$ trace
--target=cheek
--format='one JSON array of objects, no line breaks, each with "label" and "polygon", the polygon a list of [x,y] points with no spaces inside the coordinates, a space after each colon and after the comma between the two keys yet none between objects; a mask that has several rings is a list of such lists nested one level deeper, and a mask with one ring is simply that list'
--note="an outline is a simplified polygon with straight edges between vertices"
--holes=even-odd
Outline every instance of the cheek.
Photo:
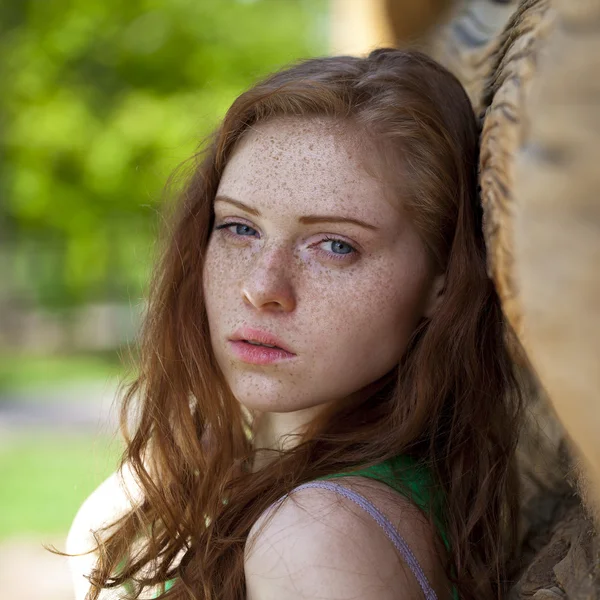
[{"label": "cheek", "polygon": [[203,282],[205,289],[226,288],[231,289],[238,283],[241,277],[250,270],[257,259],[258,253],[253,249],[241,246],[233,246],[222,238],[225,234],[217,231],[213,233],[207,246],[204,265]]},{"label": "cheek", "polygon": [[213,268],[214,261],[213,254],[210,243],[209,244],[206,251],[203,267],[202,276],[202,287],[204,300],[207,312],[210,314],[210,310],[213,300],[213,289],[215,284],[214,277],[214,266]]},{"label": "cheek", "polygon": [[351,292],[347,295],[348,301],[332,320],[336,322],[335,329],[337,335],[339,347],[353,349],[356,359],[366,361],[371,364],[378,361],[386,363],[399,360],[404,349],[421,316],[420,312],[423,282],[419,275],[401,266],[384,268],[368,274],[357,280]]},{"label": "cheek", "polygon": [[214,243],[209,242],[206,253],[203,271],[202,280],[203,292],[207,315],[209,320],[209,325],[214,326],[215,319],[218,318],[223,306],[226,306],[228,302],[227,294],[231,293],[231,283],[229,279],[231,271],[224,255]]},{"label": "cheek", "polygon": [[216,295],[223,295],[231,286],[235,274],[235,270],[239,262],[231,261],[231,253],[226,252],[222,246],[218,241],[211,238],[207,247],[203,271],[203,288],[208,302],[209,298],[214,301]]}]

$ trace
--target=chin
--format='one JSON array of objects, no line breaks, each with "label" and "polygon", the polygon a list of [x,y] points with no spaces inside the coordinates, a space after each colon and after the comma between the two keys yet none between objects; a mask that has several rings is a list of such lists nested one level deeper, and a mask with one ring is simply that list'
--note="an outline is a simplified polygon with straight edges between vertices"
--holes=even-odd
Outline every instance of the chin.
[{"label": "chin", "polygon": [[289,413],[304,409],[305,408],[310,408],[304,404],[299,405],[293,402],[283,402],[280,398],[274,399],[271,401],[267,398],[250,398],[244,397],[240,398],[236,395],[241,405],[250,410],[262,412]]},{"label": "chin", "polygon": [[265,393],[254,395],[248,395],[247,392],[239,394],[234,392],[234,394],[240,404],[249,410],[262,412],[285,413],[290,413],[315,408],[323,404],[323,402],[316,402],[307,398],[292,398],[289,394],[283,393],[271,394]]}]

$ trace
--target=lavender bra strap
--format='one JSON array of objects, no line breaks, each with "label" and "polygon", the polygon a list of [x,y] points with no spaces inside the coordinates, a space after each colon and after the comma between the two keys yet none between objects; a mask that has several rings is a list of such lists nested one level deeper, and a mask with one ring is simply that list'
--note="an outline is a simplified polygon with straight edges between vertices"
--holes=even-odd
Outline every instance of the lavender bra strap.
[{"label": "lavender bra strap", "polygon": [[[389,520],[371,503],[363,496],[345,487],[335,483],[327,481],[311,481],[296,487],[293,491],[299,490],[305,488],[324,488],[337,493],[351,500],[368,512],[371,517],[378,523],[400,553],[415,576],[424,594],[426,600],[437,600],[437,597],[421,567],[407,543],[398,532]],[[285,498],[284,495],[276,504]]]}]

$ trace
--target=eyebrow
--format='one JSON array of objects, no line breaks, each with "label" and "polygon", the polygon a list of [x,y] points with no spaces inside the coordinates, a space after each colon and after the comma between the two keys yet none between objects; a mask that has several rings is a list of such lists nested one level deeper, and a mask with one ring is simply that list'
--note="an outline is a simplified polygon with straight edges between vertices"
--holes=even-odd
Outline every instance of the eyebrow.
[{"label": "eyebrow", "polygon": [[[337,222],[354,224],[370,230],[377,231],[379,228],[371,224],[354,218],[329,215],[307,215],[299,218],[299,223],[308,224],[328,222]],[[215,203],[219,201],[231,204],[250,214],[260,217],[261,213],[254,208],[238,200],[236,200],[226,195],[218,195],[215,199]]]}]

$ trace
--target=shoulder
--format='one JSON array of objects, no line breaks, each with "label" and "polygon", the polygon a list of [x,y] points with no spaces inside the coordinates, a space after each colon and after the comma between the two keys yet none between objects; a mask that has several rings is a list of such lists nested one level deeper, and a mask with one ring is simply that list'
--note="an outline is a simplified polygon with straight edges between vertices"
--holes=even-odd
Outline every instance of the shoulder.
[{"label": "shoulder", "polygon": [[82,504],[75,516],[67,538],[67,551],[71,553],[78,553],[91,549],[88,540],[94,541],[91,531],[101,528],[127,513],[142,497],[141,491],[130,468],[126,466],[121,470],[116,471],[97,487]]},{"label": "shoulder", "polygon": [[[352,501],[329,490],[320,488],[305,488],[293,492],[276,511],[271,509],[261,516],[250,532],[246,549],[245,568],[248,600],[269,600],[284,597],[292,599],[311,597],[343,599],[347,598],[411,600],[423,597],[416,579],[386,534],[367,512]],[[434,535],[428,522],[412,503],[383,484],[358,477],[346,477],[336,481],[360,493],[391,521],[408,544],[440,599],[449,596],[443,591],[447,584],[443,570],[434,548]]]},{"label": "shoulder", "polygon": [[69,562],[76,600],[83,599],[89,589],[89,583],[85,576],[90,574],[97,560],[97,553],[93,551],[96,546],[93,532],[111,523],[131,510],[132,506],[141,499],[141,492],[130,469],[126,467],[122,470],[115,472],[96,488],[83,503],[76,514],[69,531],[66,542],[66,553],[79,556],[69,556]]}]

